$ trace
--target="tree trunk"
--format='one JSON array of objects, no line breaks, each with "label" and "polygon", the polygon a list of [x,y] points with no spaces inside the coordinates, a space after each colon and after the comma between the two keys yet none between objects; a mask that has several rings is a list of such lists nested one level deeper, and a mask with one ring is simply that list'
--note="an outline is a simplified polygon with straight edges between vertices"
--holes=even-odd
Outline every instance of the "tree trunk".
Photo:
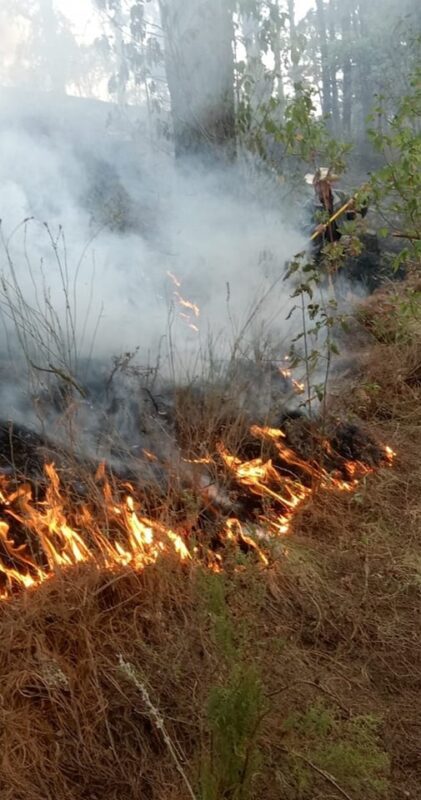
[{"label": "tree trunk", "polygon": [[231,161],[235,156],[234,62],[233,55],[233,22],[232,13],[226,0],[160,0],[161,16],[166,39],[166,72],[171,101],[176,158],[195,157],[205,161]]},{"label": "tree trunk", "polygon": [[262,58],[262,53],[257,36],[258,30],[258,23],[254,16],[247,13],[241,17],[243,45],[246,53],[247,73],[251,79],[250,102],[252,110],[256,112],[272,95],[273,87],[272,81],[268,80],[268,76]]},{"label": "tree trunk", "polygon": [[361,132],[362,138],[365,138],[366,130],[366,117],[370,114],[373,101],[373,95],[370,87],[371,83],[370,74],[371,70],[369,60],[366,55],[367,51],[365,42],[366,30],[366,12],[361,1],[358,4],[358,16],[356,20],[356,25],[358,25],[358,34],[361,44],[359,51],[358,74],[360,86],[360,98],[362,114],[362,118],[361,123],[362,127]]},{"label": "tree trunk", "polygon": [[281,31],[282,27],[281,22],[279,4],[279,0],[276,7],[276,28],[273,35],[271,44],[274,58],[274,68],[275,78],[274,87],[276,95],[280,103],[281,111],[283,111],[285,103],[285,96],[281,58],[282,54],[281,41]]},{"label": "tree trunk", "polygon": [[336,39],[336,25],[335,27],[336,13],[335,0],[329,0],[329,41],[332,53],[331,56],[330,77],[332,104],[332,129],[334,134],[338,134],[340,123],[339,102],[337,76],[337,59],[334,50]]},{"label": "tree trunk", "polygon": [[300,55],[297,38],[295,20],[295,0],[288,0],[287,7],[289,19],[290,39],[291,76],[291,79],[294,85],[300,83],[300,71],[299,67]]},{"label": "tree trunk", "polygon": [[321,58],[322,86],[322,110],[324,115],[330,116],[332,112],[331,94],[330,75],[330,71],[328,61],[328,50],[324,0],[316,0],[316,9],[318,34]]},{"label": "tree trunk", "polygon": [[352,97],[352,64],[349,52],[350,43],[351,21],[350,12],[348,8],[344,8],[341,21],[343,48],[345,54],[342,67],[343,73],[343,87],[342,110],[342,119],[343,133],[349,137],[351,133]]},{"label": "tree trunk", "polygon": [[111,21],[114,31],[115,47],[117,62],[117,68],[116,77],[117,83],[116,87],[117,101],[119,107],[123,109],[127,101],[127,86],[128,72],[125,54],[123,30],[124,30],[124,18],[122,10],[121,0],[115,0],[113,9],[114,11]]},{"label": "tree trunk", "polygon": [[51,83],[51,89],[58,94],[66,94],[66,89],[65,72],[58,56],[60,46],[58,36],[58,21],[52,0],[43,0],[40,3],[40,15],[42,46],[42,53],[49,79]]},{"label": "tree trunk", "polygon": [[275,80],[274,84],[275,92],[276,96],[279,101],[281,110],[283,110],[285,105],[285,95],[282,71],[281,58],[281,52],[279,39],[274,45],[274,64]]}]

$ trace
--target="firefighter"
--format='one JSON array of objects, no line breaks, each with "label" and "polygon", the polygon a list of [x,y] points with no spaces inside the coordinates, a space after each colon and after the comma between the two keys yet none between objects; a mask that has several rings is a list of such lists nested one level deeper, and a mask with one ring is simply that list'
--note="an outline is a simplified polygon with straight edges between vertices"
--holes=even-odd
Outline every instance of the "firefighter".
[{"label": "firefighter", "polygon": [[[339,178],[327,168],[321,166],[314,175],[308,173],[305,177],[306,183],[313,187],[314,195],[308,207],[311,215],[313,248],[315,256],[320,256],[325,244],[339,241],[342,236],[340,225],[340,220],[344,218],[349,221],[355,220],[358,213],[363,217],[367,215],[368,208],[365,204],[357,210],[354,199],[347,196],[345,192],[339,190],[333,187]],[[335,219],[335,214],[343,208],[343,212]]]}]

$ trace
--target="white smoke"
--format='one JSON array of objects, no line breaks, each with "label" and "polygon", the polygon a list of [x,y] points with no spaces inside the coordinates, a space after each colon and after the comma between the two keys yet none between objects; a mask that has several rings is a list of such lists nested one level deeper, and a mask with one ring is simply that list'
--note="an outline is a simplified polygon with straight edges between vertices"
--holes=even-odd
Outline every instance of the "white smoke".
[{"label": "white smoke", "polygon": [[[142,141],[135,146],[106,124],[110,109],[104,104],[17,94],[10,90],[3,95],[0,131],[0,218],[15,277],[27,303],[33,308],[42,306],[45,293],[61,319],[69,304],[76,323],[77,350],[83,357],[95,342],[95,353],[101,357],[139,348],[140,354],[154,354],[171,329],[172,342],[182,354],[194,351],[211,337],[220,340],[241,330],[255,303],[276,283],[255,319],[286,330],[284,322],[288,309],[288,289],[282,281],[286,261],[305,245],[302,236],[287,218],[287,214],[274,187],[249,167],[237,166],[222,174],[181,173],[167,153]],[[123,207],[129,197],[131,208],[110,207],[105,222],[101,217],[102,202],[112,207],[114,186],[125,193]],[[182,307],[174,293],[176,288],[168,273],[179,280],[178,295],[201,308],[199,319]],[[10,264],[3,251],[1,272],[10,282]],[[119,215],[131,217],[126,228]],[[55,253],[51,238],[57,242]],[[21,221],[34,217],[23,226]]]}]

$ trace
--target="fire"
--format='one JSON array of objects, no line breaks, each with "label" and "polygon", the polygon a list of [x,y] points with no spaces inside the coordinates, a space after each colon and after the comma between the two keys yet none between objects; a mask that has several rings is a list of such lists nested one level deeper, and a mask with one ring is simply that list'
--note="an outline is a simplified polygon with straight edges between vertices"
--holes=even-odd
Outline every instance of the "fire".
[{"label": "fire", "polygon": [[173,283],[177,288],[180,288],[181,284],[181,283],[177,277],[171,272],[169,271],[167,271],[167,275]]},{"label": "fire", "polygon": [[293,377],[293,371],[291,367],[288,363],[289,359],[289,356],[284,356],[283,361],[284,365],[278,367],[278,372],[283,378],[291,383],[293,389],[296,394],[303,394],[305,390],[305,384],[302,380],[298,380]]},{"label": "fire", "polygon": [[175,287],[173,291],[173,296],[179,308],[178,316],[189,328],[197,333],[199,332],[199,328],[194,320],[198,320],[200,316],[200,310],[198,305],[183,297],[179,291],[181,287],[181,281],[171,272],[167,271],[167,275]]},{"label": "fire", "polygon": [[305,389],[305,385],[303,381],[299,381],[295,379],[292,379],[292,383],[295,391],[298,395],[304,393]]},{"label": "fire", "polygon": [[[361,478],[371,472],[373,468],[359,461],[342,460],[342,466],[346,479],[330,473],[320,464],[304,460],[284,443],[285,435],[281,429],[253,425],[250,431],[253,436],[270,442],[275,446],[282,467],[274,466],[272,458],[265,461],[260,458],[245,462],[231,455],[221,446],[220,453],[225,464],[234,475],[239,484],[248,488],[251,493],[270,500],[283,510],[274,515],[272,507],[270,516],[260,514],[259,521],[275,533],[284,535],[289,533],[294,513],[313,492],[316,488],[331,491],[342,491],[351,492],[355,490]],[[392,465],[395,454],[390,447],[385,447],[383,453],[384,462],[388,465]],[[299,478],[294,475],[295,470],[299,473]],[[330,444],[329,451],[333,454]]]},{"label": "fire", "polygon": [[267,567],[269,563],[269,560],[259,547],[253,538],[246,534],[245,534],[241,523],[238,519],[234,518],[227,521],[226,526],[226,533],[227,539],[235,542],[240,540],[256,552],[261,562]]},{"label": "fire", "polygon": [[[5,477],[0,475],[0,503],[2,507],[0,523],[0,598],[7,598],[19,589],[31,589],[63,570],[89,563],[100,569],[114,570],[128,567],[137,571],[170,554],[184,562],[203,557],[210,569],[219,570],[223,567],[221,555],[210,548],[207,553],[195,546],[190,549],[183,529],[173,530],[160,521],[151,519],[142,512],[142,503],[128,483],[114,491],[107,479],[105,465],[100,465],[93,480],[93,488],[96,504],[83,502],[65,489],[53,463],[45,466],[46,487],[42,500],[35,498],[31,486],[25,483],[14,489]],[[357,461],[341,460],[346,479],[328,471],[322,465],[306,461],[288,447],[282,430],[254,425],[249,432],[256,439],[268,442],[274,458],[243,460],[229,452],[222,444],[218,447],[219,462],[230,479],[229,491],[241,493],[239,498],[257,505],[245,524],[237,515],[224,520],[221,514],[219,535],[222,541],[253,551],[263,566],[268,565],[268,557],[256,539],[264,540],[288,534],[297,509],[319,488],[330,491],[353,491],[362,476],[372,469]],[[391,464],[395,455],[391,447],[384,448],[384,463]],[[210,457],[192,459],[191,463],[218,466]],[[147,457],[157,458],[146,450]]]},{"label": "fire", "polygon": [[[76,566],[82,563],[91,563],[106,569],[129,566],[137,570],[156,561],[162,553],[174,552],[181,560],[191,559],[190,554],[181,536],[158,522],[143,517],[134,496],[128,495],[118,503],[113,500],[109,483],[104,483],[103,496],[107,526],[116,533],[114,540],[106,534],[106,525],[103,530],[86,504],[74,509],[74,520],[70,525],[66,511],[66,499],[62,494],[59,477],[53,464],[49,464],[44,468],[48,482],[44,501],[34,502],[31,488],[25,484],[14,492],[8,492],[6,482],[3,477],[0,498],[3,506],[5,519],[0,522],[0,541],[4,554],[0,568],[5,578],[5,586],[0,596],[5,597],[17,587],[29,588],[42,582],[62,569]],[[14,520],[27,535],[28,544],[16,546],[11,531]]]},{"label": "fire", "polygon": [[200,310],[197,305],[189,301],[184,299],[178,292],[174,292],[175,295],[179,303],[182,307],[192,311],[195,317],[199,318],[200,314]]},{"label": "fire", "polygon": [[385,449],[386,458],[390,466],[393,462],[397,454],[396,453],[390,446],[386,446]]}]

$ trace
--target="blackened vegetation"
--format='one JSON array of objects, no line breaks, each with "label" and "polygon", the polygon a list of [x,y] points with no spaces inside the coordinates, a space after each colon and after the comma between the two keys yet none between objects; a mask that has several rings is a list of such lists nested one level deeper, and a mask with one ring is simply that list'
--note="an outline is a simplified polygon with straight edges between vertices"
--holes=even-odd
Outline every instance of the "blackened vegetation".
[{"label": "blackened vegetation", "polygon": [[[385,462],[385,450],[358,424],[332,421],[326,431],[320,422],[309,420],[299,406],[291,407],[292,382],[270,364],[260,372],[268,372],[267,398],[270,414],[259,408],[259,385],[264,395],[264,382],[254,382],[254,394],[234,391],[229,381],[218,389],[197,385],[182,388],[147,386],[136,395],[134,384],[114,379],[101,394],[99,379],[90,382],[87,402],[110,421],[110,432],[119,430],[120,442],[109,452],[114,461],[101,467],[98,459],[75,452],[70,443],[57,442],[47,436],[8,422],[0,422],[0,470],[9,492],[28,482],[35,503],[45,501],[49,481],[44,471],[45,464],[55,463],[60,478],[63,509],[68,524],[77,529],[78,511],[86,504],[102,530],[106,530],[111,540],[119,540],[125,531],[115,518],[109,519],[104,493],[105,482],[109,485],[116,500],[120,501],[129,493],[137,497],[144,514],[152,519],[161,519],[165,508],[165,519],[183,535],[187,542],[193,538],[204,558],[209,550],[218,551],[226,546],[225,521],[234,517],[241,523],[262,524],[269,517],[273,519],[289,516],[288,502],[282,499],[290,497],[294,486],[315,490],[327,477],[349,482]],[[10,527],[9,535],[0,545],[0,560],[13,567],[23,545],[43,568],[47,567],[36,536],[19,511],[22,501],[18,494],[11,504],[0,507],[0,516]],[[224,452],[243,462],[271,463],[271,468],[263,481],[267,492],[245,485],[224,458]],[[279,439],[264,435],[267,422],[275,429],[282,429],[284,436]],[[51,394],[62,414],[63,393]],[[249,545],[239,534],[238,545],[246,552]],[[135,446],[129,444],[134,430],[137,436]],[[80,531],[88,544],[90,532]]]},{"label": "blackened vegetation", "polygon": [[335,454],[340,458],[348,460],[361,462],[371,467],[377,467],[381,464],[384,457],[384,449],[370,436],[365,428],[360,424],[345,422],[340,422],[334,431],[330,441],[332,447]]},{"label": "blackened vegetation", "polygon": [[29,476],[33,479],[42,477],[48,446],[46,439],[35,432],[21,425],[14,424],[3,420],[0,424],[0,469],[2,474],[8,476]]},{"label": "blackened vegetation", "polygon": [[403,280],[405,276],[405,269],[402,265],[396,270],[393,259],[402,246],[395,247],[393,240],[390,236],[386,242],[382,242],[375,233],[367,231],[359,235],[362,245],[362,251],[360,255],[347,258],[343,268],[343,273],[349,283],[354,286],[361,287],[370,294],[377,290],[387,281],[394,281]]}]

